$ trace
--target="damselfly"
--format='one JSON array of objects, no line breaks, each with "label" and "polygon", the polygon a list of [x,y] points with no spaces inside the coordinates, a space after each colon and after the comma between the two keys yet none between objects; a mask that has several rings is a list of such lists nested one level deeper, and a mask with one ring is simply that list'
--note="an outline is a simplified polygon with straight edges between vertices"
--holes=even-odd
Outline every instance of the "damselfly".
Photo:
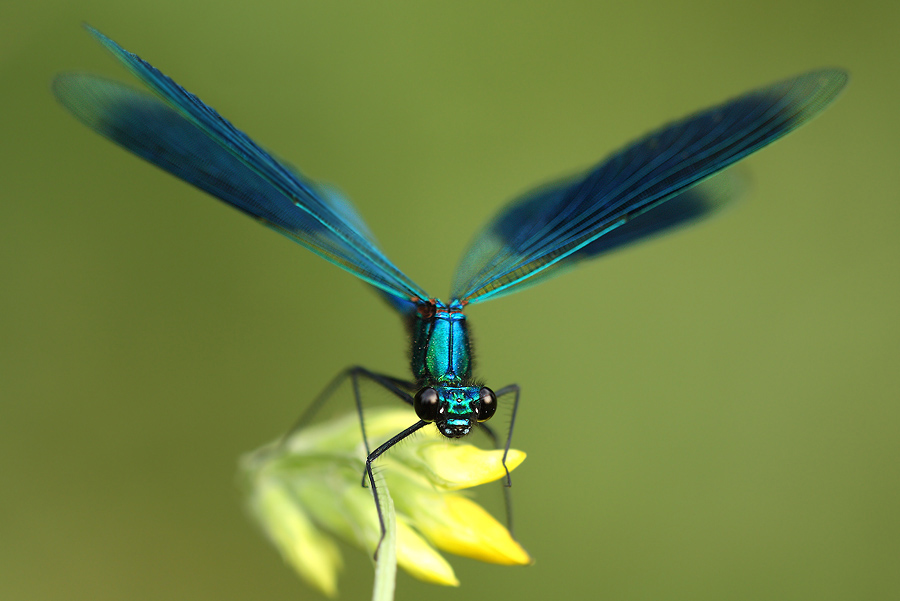
[{"label": "damselfly", "polygon": [[709,215],[728,200],[727,188],[715,174],[812,119],[832,102],[847,81],[847,73],[833,68],[814,71],[764,87],[665,126],[620,150],[587,172],[536,189],[508,205],[473,239],[457,270],[448,303],[428,295],[385,256],[353,206],[333,189],[310,181],[292,167],[275,158],[203,102],[143,60],[90,27],[89,31],[156,95],[88,74],[59,75],[52,87],[58,99],[82,122],[135,154],[224,201],[370,284],[404,318],[411,335],[411,379],[397,378],[356,367],[345,371],[311,404],[313,413],[345,378],[351,378],[366,439],[358,384],[361,378],[380,385],[413,407],[418,420],[372,451],[369,447],[363,479],[368,478],[384,534],[384,523],[371,463],[395,444],[432,422],[446,438],[460,438],[481,427],[498,441],[485,422],[494,415],[499,397],[513,396],[512,415],[504,449],[509,449],[520,391],[515,383],[494,392],[475,377],[464,307],[521,290],[576,263]]}]

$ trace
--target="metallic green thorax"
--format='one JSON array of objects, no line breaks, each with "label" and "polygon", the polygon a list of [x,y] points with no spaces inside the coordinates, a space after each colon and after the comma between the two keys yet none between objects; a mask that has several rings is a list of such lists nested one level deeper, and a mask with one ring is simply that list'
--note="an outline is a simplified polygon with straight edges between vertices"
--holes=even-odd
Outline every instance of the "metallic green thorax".
[{"label": "metallic green thorax", "polygon": [[412,335],[411,364],[412,373],[418,383],[430,385],[440,384],[453,385],[469,384],[472,369],[471,352],[466,319],[458,303],[453,303],[448,307],[439,301],[433,301],[412,317],[411,331]]}]

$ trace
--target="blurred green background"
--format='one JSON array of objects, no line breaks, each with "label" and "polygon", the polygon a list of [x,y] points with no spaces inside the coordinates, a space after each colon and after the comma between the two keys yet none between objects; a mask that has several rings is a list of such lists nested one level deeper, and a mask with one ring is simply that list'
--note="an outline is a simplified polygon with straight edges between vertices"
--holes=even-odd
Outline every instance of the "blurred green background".
[{"label": "blurred green background", "polygon": [[[814,123],[746,161],[754,188],[733,210],[702,226],[620,252],[546,284],[470,310],[483,378],[496,389],[515,380],[525,389],[514,443],[530,455],[514,477],[518,537],[538,561],[529,568],[503,568],[454,559],[462,589],[441,589],[400,577],[399,599],[900,599],[899,207],[900,4],[876,1],[714,2],[220,2],[76,0],[4,3],[0,11],[0,262],[4,283],[0,306],[0,600],[315,599],[244,517],[233,478],[237,456],[282,432],[335,372],[352,363],[402,376],[406,368],[404,331],[382,303],[354,278],[103,140],[58,107],[48,89],[54,73],[74,69],[133,80],[79,25],[84,20],[156,65],[311,177],[336,184],[355,201],[390,257],[424,288],[445,297],[457,259],[475,230],[512,196],[540,182],[582,169],[652,127],[755,87],[819,66],[845,66],[853,77],[843,97]],[[372,568],[363,553],[352,553],[340,585],[343,598],[368,598]]]}]

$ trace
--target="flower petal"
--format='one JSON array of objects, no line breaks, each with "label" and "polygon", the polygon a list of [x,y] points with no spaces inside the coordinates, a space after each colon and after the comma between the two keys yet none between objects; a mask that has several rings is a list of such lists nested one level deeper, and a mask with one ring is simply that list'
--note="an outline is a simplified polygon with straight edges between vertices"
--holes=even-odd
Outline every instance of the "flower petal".
[{"label": "flower petal", "polygon": [[[448,490],[455,490],[471,487],[501,479],[507,475],[503,465],[503,450],[483,450],[469,444],[454,444],[443,441],[433,441],[418,445],[417,453],[431,472],[435,483]],[[527,454],[517,449],[510,449],[505,463],[510,472],[523,462]]]},{"label": "flower petal", "polygon": [[[366,450],[359,434],[358,415],[352,415],[311,426],[243,457],[240,468],[252,513],[284,557],[302,577],[328,596],[334,595],[341,558],[330,534],[372,553],[381,535],[371,490],[360,485]],[[531,563],[531,559],[504,527],[474,502],[452,491],[504,478],[503,451],[486,451],[468,444],[449,443],[430,427],[390,450],[379,462],[378,485],[381,491],[390,488],[396,509],[396,562],[414,577],[432,583],[451,586],[459,584],[451,566],[436,548],[488,562],[511,565]],[[366,414],[366,429],[372,446],[409,425],[409,410],[382,410]],[[506,462],[511,471],[526,457],[522,451],[510,450]]]},{"label": "flower petal", "polygon": [[318,470],[308,470],[304,473],[296,475],[292,480],[293,491],[305,509],[320,526],[348,542],[373,554],[380,537],[380,528],[371,491],[361,486],[356,471],[345,466],[331,465],[328,473]]},{"label": "flower petal", "polygon": [[[408,504],[402,503],[402,510],[410,515],[410,519],[415,526],[435,547],[448,552],[487,562],[506,565],[526,565],[532,563],[530,556],[510,534],[508,530],[478,504],[459,494],[422,493]],[[401,510],[401,503],[396,500],[397,507]]]},{"label": "flower petal", "polygon": [[327,596],[334,597],[337,591],[337,573],[342,564],[340,552],[332,539],[317,529],[300,508],[297,501],[285,487],[275,479],[266,479],[260,478],[249,501],[249,507],[269,538],[280,552],[285,561],[291,565],[303,579]]},{"label": "flower petal", "polygon": [[459,582],[450,564],[421,536],[403,519],[398,516],[397,529],[397,555],[398,565],[415,578],[432,583],[447,586],[459,586]]},{"label": "flower petal", "polygon": [[[337,455],[356,454],[365,460],[365,451],[361,436],[359,417],[356,412],[323,422],[314,424],[291,433],[284,442],[278,441],[281,453],[295,456],[302,455],[318,455],[330,453]],[[414,423],[415,417],[408,408],[376,408],[366,412],[366,431],[371,442],[387,438]]]},{"label": "flower petal", "polygon": [[[371,554],[380,539],[380,530],[371,490],[360,486],[356,469],[333,468],[326,473],[321,471],[317,474],[310,469],[303,479],[293,478],[293,490],[298,500],[318,524],[333,534]],[[459,586],[458,581],[451,566],[431,545],[416,532],[402,516],[397,516],[397,563],[405,570],[418,579],[447,586]],[[384,491],[386,486],[382,481],[380,490]]]}]

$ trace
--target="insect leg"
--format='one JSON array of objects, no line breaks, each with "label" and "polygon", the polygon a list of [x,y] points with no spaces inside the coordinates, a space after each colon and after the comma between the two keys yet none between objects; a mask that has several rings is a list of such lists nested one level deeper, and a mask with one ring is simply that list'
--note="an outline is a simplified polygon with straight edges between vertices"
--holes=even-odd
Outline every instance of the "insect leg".
[{"label": "insect leg", "polygon": [[415,384],[401,379],[373,372],[361,366],[353,366],[342,371],[334,377],[312,402],[282,438],[282,444],[286,442],[294,433],[308,425],[318,412],[349,376],[352,380],[354,396],[367,453],[370,451],[365,428],[361,400],[358,385],[358,378],[363,377],[377,383],[394,394],[406,403],[411,405],[413,401],[412,395],[407,390],[414,388]]},{"label": "insect leg", "polygon": [[506,466],[506,460],[509,450],[519,402],[520,394],[520,388],[518,384],[512,384],[504,387],[495,393],[498,399],[502,396],[511,393],[515,394],[509,429],[504,449],[503,460],[503,465],[506,472],[506,487],[512,486],[508,468]]},{"label": "insect leg", "polygon": [[[512,494],[509,485],[504,483],[503,489],[507,528],[511,535],[515,538],[513,528]],[[483,429],[488,436],[490,438],[495,449],[500,449],[500,441],[496,434],[491,427],[484,423],[478,423],[478,426]]]},{"label": "insect leg", "polygon": [[368,477],[374,499],[380,526],[381,534],[378,544],[375,551],[375,558],[377,559],[378,552],[386,534],[384,519],[374,478],[372,467],[372,462],[397,443],[404,439],[428,424],[428,422],[421,420],[402,431],[391,438],[369,454],[366,460],[364,477]]},{"label": "insect leg", "polygon": [[282,439],[282,444],[298,430],[306,426],[349,376],[351,381],[362,434],[367,453],[367,457],[361,485],[366,486],[367,482],[371,487],[378,517],[381,534],[375,553],[375,557],[386,534],[385,524],[372,468],[372,462],[394,445],[426,425],[428,422],[420,421],[399,433],[371,452],[366,432],[359,383],[360,378],[366,379],[381,386],[408,404],[413,405],[413,397],[410,391],[416,389],[416,383],[374,372],[360,366],[353,366],[342,371],[330,382],[303,413],[294,425]]}]

